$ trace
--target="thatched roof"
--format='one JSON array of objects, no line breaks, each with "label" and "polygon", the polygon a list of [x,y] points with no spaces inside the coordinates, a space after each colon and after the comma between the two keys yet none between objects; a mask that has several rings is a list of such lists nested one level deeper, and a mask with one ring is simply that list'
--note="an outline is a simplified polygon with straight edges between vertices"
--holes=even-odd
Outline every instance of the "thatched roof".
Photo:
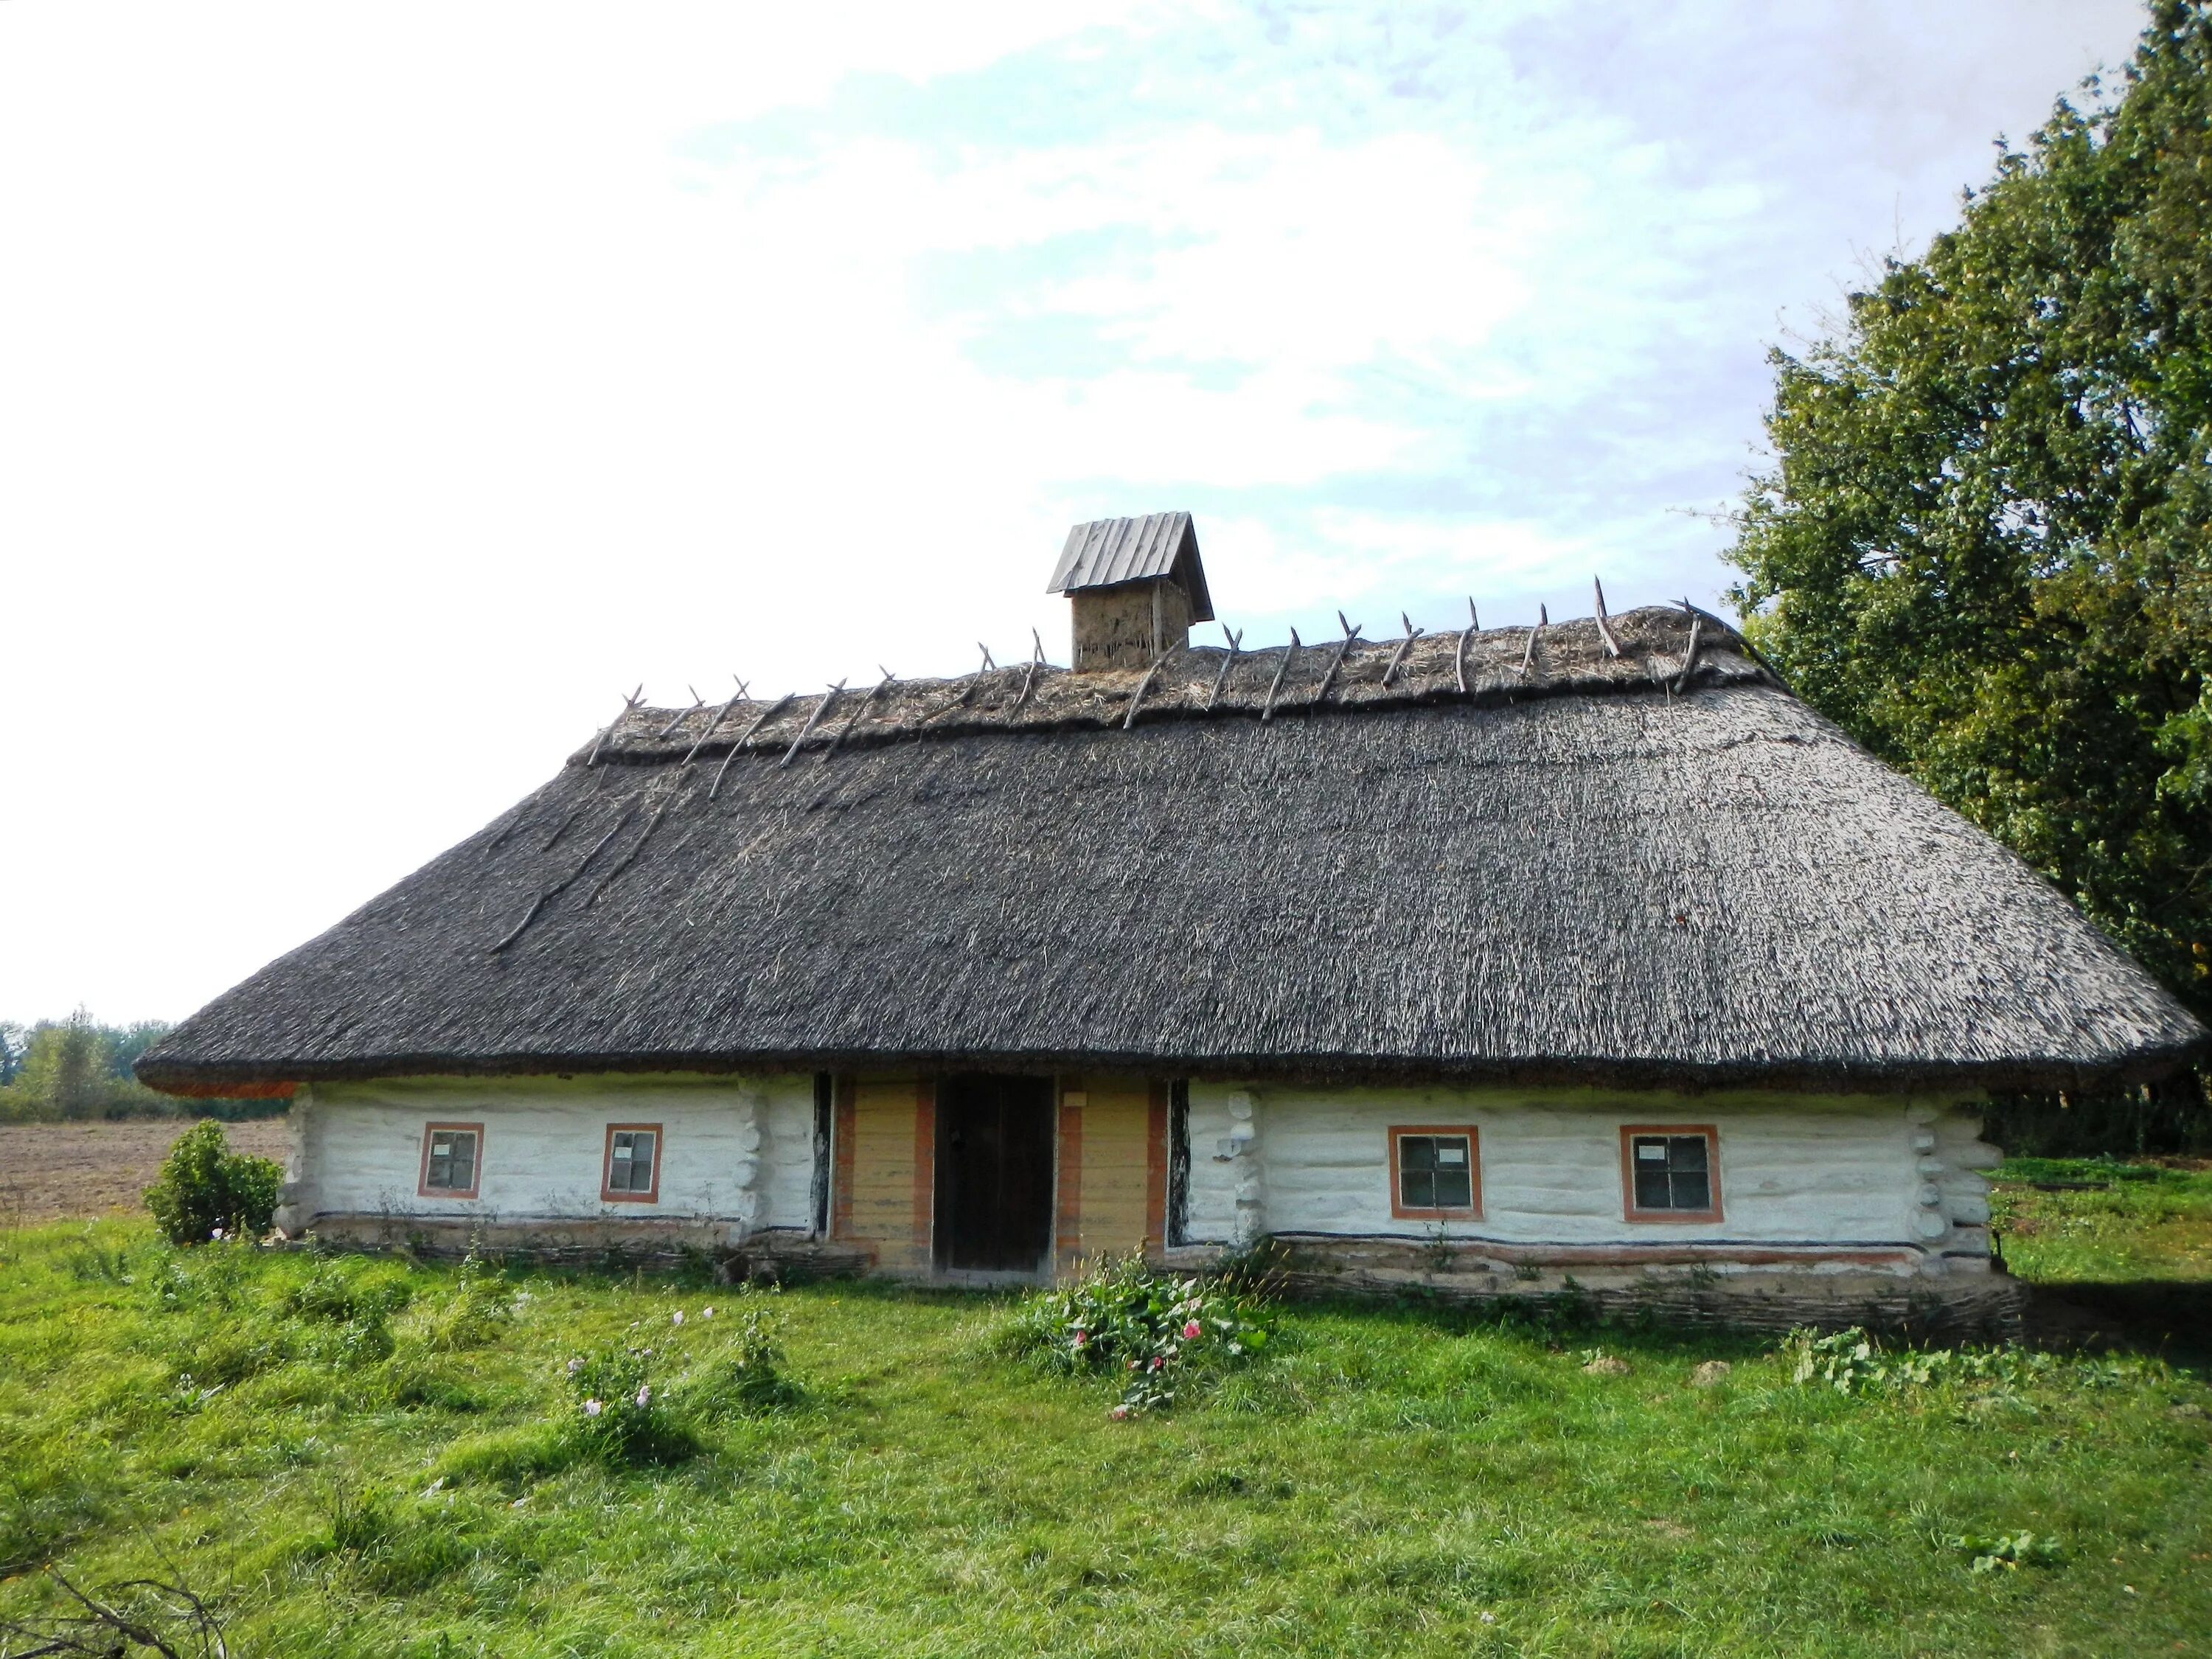
[{"label": "thatched roof", "polygon": [[145,1081],[173,1091],[377,1075],[922,1065],[1176,1070],[1195,1074],[1826,1087],[2056,1086],[2153,1074],[2192,1053],[2204,1030],[2039,876],[1789,696],[1723,623],[1655,608],[1613,618],[1613,656],[1591,621],[1524,629],[1243,653],[1178,652],[1150,676],[1012,666],[960,679],[694,711],[633,709],[511,812],[197,1014],[139,1063]]}]

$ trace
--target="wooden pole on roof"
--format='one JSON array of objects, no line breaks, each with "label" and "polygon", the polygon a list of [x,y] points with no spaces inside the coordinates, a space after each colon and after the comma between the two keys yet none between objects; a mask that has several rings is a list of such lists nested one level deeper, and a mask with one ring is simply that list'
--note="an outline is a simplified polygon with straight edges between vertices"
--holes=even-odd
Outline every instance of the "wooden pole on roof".
[{"label": "wooden pole on roof", "polygon": [[1122,726],[1124,731],[1131,729],[1139,707],[1163,665],[1175,652],[1176,647],[1170,647],[1158,655],[1144,674],[1132,696]]},{"label": "wooden pole on roof", "polygon": [[1534,665],[1538,635],[1548,623],[1547,609],[1540,603],[1540,616],[1538,624],[1530,629],[1524,650],[1524,655],[1518,669],[1519,674],[1524,678],[1529,674]]},{"label": "wooden pole on roof", "polygon": [[733,675],[738,688],[731,698],[720,709],[696,741],[682,758],[678,768],[687,767],[738,702],[744,699],[749,688],[745,682]]},{"label": "wooden pole on roof", "polygon": [[879,665],[883,678],[848,718],[822,753],[820,759],[825,763],[842,745],[847,737],[895,681],[891,672]]},{"label": "wooden pole on roof", "polygon": [[802,744],[812,732],[817,723],[843,690],[846,682],[842,680],[830,687],[817,702],[801,728],[778,763],[778,770],[787,768],[798,753]]},{"label": "wooden pole on roof", "polygon": [[1678,691],[1685,690],[1696,665],[1701,642],[1702,617],[1693,614],[1689,637],[1681,667],[1674,689]]},{"label": "wooden pole on roof", "polygon": [[1594,585],[1595,605],[1595,623],[1604,650],[1608,656],[1618,659],[1622,653],[1620,645],[1608,626],[1607,613],[1601,580],[1594,578]]},{"label": "wooden pole on roof", "polygon": [[1360,625],[1350,624],[1340,610],[1337,612],[1340,626],[1345,630],[1344,636],[1314,696],[1310,699],[1309,707],[1318,706],[1327,696],[1340,668],[1360,631]]},{"label": "wooden pole on roof", "polygon": [[1207,712],[1211,712],[1218,700],[1230,671],[1239,653],[1243,630],[1231,631],[1225,623],[1221,623],[1224,636],[1228,642],[1228,649],[1211,689],[1205,708]]},{"label": "wooden pole on roof", "polygon": [[1029,699],[1035,687],[1038,673],[1044,663],[1041,638],[1036,629],[1032,628],[1033,653],[1015,703],[1010,713],[1018,713]]},{"label": "wooden pole on roof", "polygon": [[1462,696],[1469,694],[1467,676],[1467,655],[1472,638],[1480,627],[1474,600],[1470,594],[1468,600],[1470,617],[1469,626],[1461,634],[1455,653],[1455,663],[1457,688]]},{"label": "wooden pole on roof", "polygon": [[1300,646],[1300,640],[1294,627],[1291,631],[1290,641],[1284,650],[1284,655],[1267,695],[1261,718],[1263,722],[1270,720],[1276,700],[1288,670]]},{"label": "wooden pole on roof", "polygon": [[1401,610],[1401,624],[1407,632],[1387,665],[1380,683],[1384,687],[1388,687],[1403,663],[1413,642],[1425,632],[1411,624],[1409,616]]},{"label": "wooden pole on roof", "polygon": [[585,763],[587,769],[596,765],[601,749],[606,739],[617,728],[623,719],[627,717],[637,706],[642,696],[643,687],[641,682],[635,691],[625,697],[623,711],[610,726],[602,730]]},{"label": "wooden pole on roof", "polygon": [[673,734],[690,715],[704,707],[704,699],[700,696],[695,686],[686,686],[695,699],[690,708],[679,713],[663,728],[654,734],[653,741],[659,742]]},{"label": "wooden pole on roof", "polygon": [[732,763],[750,739],[766,723],[781,713],[792,702],[795,694],[787,693],[759,714],[733,744],[717,772],[708,792],[708,799],[710,802],[716,798],[724,778]]}]

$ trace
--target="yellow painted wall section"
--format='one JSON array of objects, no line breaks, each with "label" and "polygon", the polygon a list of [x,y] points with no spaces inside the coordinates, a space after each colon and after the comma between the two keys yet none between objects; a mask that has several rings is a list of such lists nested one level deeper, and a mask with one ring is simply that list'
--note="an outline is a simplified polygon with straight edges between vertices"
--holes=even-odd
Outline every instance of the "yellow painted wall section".
[{"label": "yellow painted wall section", "polygon": [[1091,1077],[1085,1079],[1081,1146],[1080,1234],[1083,1255],[1125,1254],[1142,1249],[1146,1242],[1149,1164],[1150,1087],[1143,1077]]},{"label": "yellow painted wall section", "polygon": [[879,1266],[888,1269],[925,1267],[928,1263],[928,1172],[921,1168],[917,1151],[921,1092],[915,1080],[858,1080],[852,1085],[852,1152],[849,1216],[843,1220],[853,1241],[874,1244]]}]

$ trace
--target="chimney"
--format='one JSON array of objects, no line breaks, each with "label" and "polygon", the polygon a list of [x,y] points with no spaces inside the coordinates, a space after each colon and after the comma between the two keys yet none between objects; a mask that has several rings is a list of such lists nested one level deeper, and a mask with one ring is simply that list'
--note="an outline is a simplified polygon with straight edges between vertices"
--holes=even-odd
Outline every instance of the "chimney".
[{"label": "chimney", "polygon": [[1097,521],[1073,526],[1047,592],[1067,593],[1073,606],[1073,669],[1146,668],[1165,651],[1187,645],[1191,624],[1214,619],[1190,514],[1185,511]]}]

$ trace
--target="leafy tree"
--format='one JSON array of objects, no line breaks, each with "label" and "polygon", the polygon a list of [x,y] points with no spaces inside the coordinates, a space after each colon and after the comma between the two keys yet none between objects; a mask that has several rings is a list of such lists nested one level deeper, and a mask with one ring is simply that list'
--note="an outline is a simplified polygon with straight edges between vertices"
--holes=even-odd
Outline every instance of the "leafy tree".
[{"label": "leafy tree", "polygon": [[1772,470],[1755,478],[1737,517],[1735,601],[1754,637],[1806,699],[2043,871],[2201,1014],[2212,1015],[2212,3],[2160,0],[2118,88],[2089,82],[2019,150],[2001,146],[1994,179],[1966,197],[1960,223],[1917,259],[1892,258],[1825,337],[1796,352],[1773,352]]},{"label": "leafy tree", "polygon": [[106,1101],[108,1078],[106,1034],[81,1006],[60,1024],[42,1022],[31,1031],[21,1071],[21,1086],[52,1115],[73,1119],[97,1115]]}]

